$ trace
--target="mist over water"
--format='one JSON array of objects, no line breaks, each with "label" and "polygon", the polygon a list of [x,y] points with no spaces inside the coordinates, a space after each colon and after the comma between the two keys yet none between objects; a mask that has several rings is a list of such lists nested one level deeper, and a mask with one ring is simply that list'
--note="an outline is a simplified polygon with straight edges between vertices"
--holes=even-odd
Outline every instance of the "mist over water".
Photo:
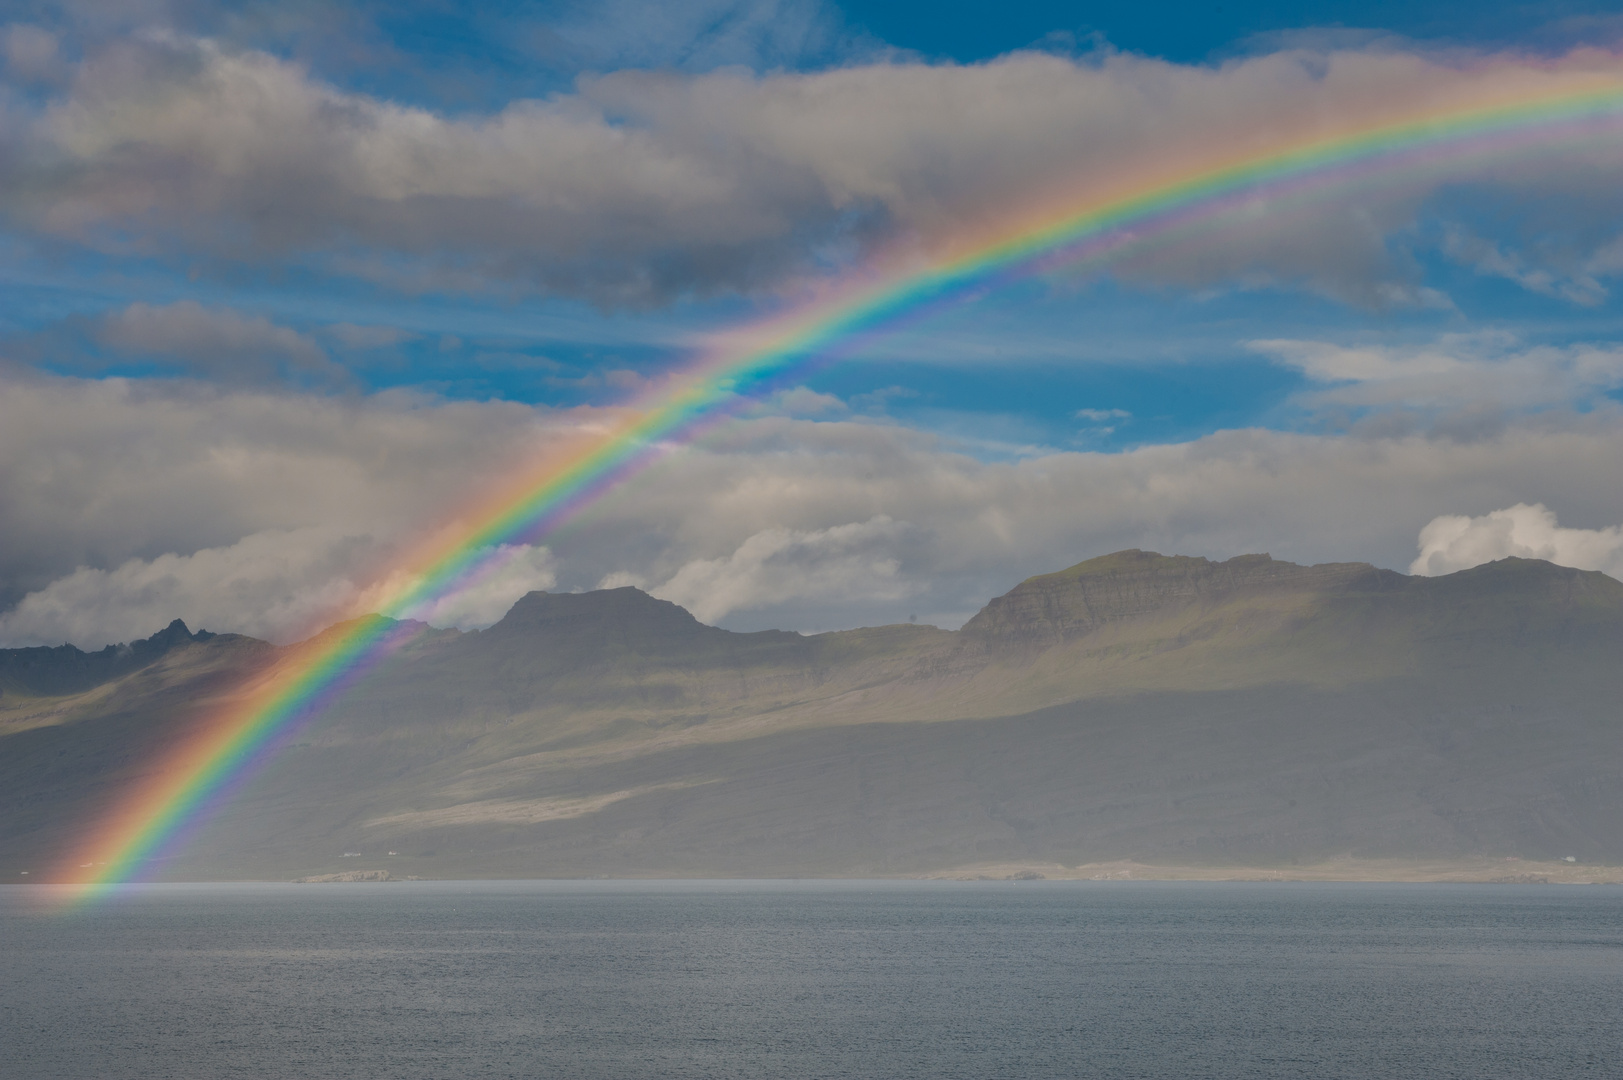
[{"label": "mist over water", "polygon": [[1623,1050],[1615,1006],[1623,997],[1623,889],[1597,887],[1027,882],[576,882],[388,882],[374,885],[180,885],[136,887],[105,904],[62,913],[40,905],[38,888],[0,886],[0,1073],[16,1080],[54,1078],[825,1077],[1501,1077],[1609,1075]]}]

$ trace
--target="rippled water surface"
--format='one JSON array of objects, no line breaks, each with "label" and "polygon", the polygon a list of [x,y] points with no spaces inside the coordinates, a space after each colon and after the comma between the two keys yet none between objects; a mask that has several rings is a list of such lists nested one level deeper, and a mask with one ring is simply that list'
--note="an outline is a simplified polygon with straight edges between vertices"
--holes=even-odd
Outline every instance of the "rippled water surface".
[{"label": "rippled water surface", "polygon": [[148,886],[76,911],[40,906],[38,888],[0,886],[0,1075],[9,1078],[285,1078],[1204,1077],[1623,1077],[1623,889],[1610,887],[1123,883],[581,882]]}]

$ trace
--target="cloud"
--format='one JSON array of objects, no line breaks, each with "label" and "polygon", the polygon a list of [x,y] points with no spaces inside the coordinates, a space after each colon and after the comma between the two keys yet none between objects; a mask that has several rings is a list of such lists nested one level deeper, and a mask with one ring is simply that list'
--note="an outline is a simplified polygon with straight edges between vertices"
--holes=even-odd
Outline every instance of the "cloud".
[{"label": "cloud", "polygon": [[833,395],[814,391],[804,386],[797,386],[773,394],[757,403],[749,412],[753,415],[775,414],[792,416],[821,417],[848,414],[851,408],[839,398]]},{"label": "cloud", "polygon": [[598,71],[620,68],[676,69],[701,72],[731,65],[765,69],[793,67],[874,46],[848,31],[836,6],[814,0],[667,0],[651,4],[648,0],[602,0],[576,8],[562,19],[521,31],[532,54],[557,66]]},{"label": "cloud", "polygon": [[[1189,167],[1318,137],[1328,125],[1406,116],[1416,100],[1437,106],[1547,91],[1619,67],[1613,55],[1581,50],[1563,59],[1433,57],[1396,49],[1284,50],[1210,68],[1107,52],[1076,58],[1022,52],[979,65],[872,62],[812,73],[630,71],[581,78],[573,92],[514,102],[494,112],[452,114],[387,101],[325,83],[291,61],[202,39],[152,32],[111,42],[82,62],[68,92],[0,121],[0,210],[19,232],[108,251],[325,269],[409,289],[475,289],[515,282],[615,303],[649,303],[688,293],[778,290],[877,248],[921,258],[962,244],[968,232],[1013,227],[1013,213],[1042,215]],[[1461,182],[1496,185],[1523,201],[1559,194],[1578,248],[1594,252],[1614,240],[1615,141],[1596,139],[1560,152],[1432,171],[1399,184],[1364,183],[1329,205],[1301,205],[1256,191],[1210,232],[1131,256],[1117,270],[1135,281],[1197,285],[1284,280],[1373,305],[1436,301],[1413,280],[1418,271],[1388,248],[1391,236],[1414,221],[1430,191]],[[721,11],[726,26],[777,27],[767,13],[815,11],[811,6],[712,4],[681,7],[680,19]]]},{"label": "cloud", "polygon": [[[691,448],[630,495],[594,510],[592,559],[606,571],[621,571],[624,583],[659,582],[654,590],[685,603],[712,604],[710,615],[735,628],[838,626],[900,621],[909,610],[971,611],[1023,578],[1127,547],[1221,558],[1260,550],[1294,562],[1369,561],[1394,568],[1410,563],[1416,531],[1434,516],[1437,504],[1506,506],[1517,491],[1536,490],[1591,514],[1623,520],[1623,496],[1611,480],[1623,435],[1614,418],[1594,416],[1532,426],[1513,425],[1471,442],[1414,433],[1392,438],[1232,430],[1179,445],[1149,446],[1122,453],[1047,453],[1011,462],[982,462],[947,451],[921,433],[866,424],[766,418],[732,430],[730,445]],[[753,590],[758,570],[781,560],[786,580],[815,581],[796,566],[797,539],[878,515],[907,528],[870,539],[851,561],[852,579],[868,583],[825,603],[813,585],[792,599]],[[559,544],[561,577],[585,554],[572,544]]]},{"label": "cloud", "polygon": [[322,526],[387,540],[441,521],[504,469],[546,450],[552,439],[568,436],[593,415],[589,410],[561,414],[510,403],[451,402],[400,392],[353,398],[125,380],[6,375],[0,371],[0,608],[82,566],[111,570],[129,560],[229,546],[254,533]]},{"label": "cloud", "polygon": [[40,27],[26,24],[13,24],[0,30],[0,56],[4,62],[4,70],[6,78],[23,83],[49,83],[59,81],[66,73],[67,67],[60,54],[60,43],[56,35]]},{"label": "cloud", "polygon": [[[1476,514],[1535,498],[1588,521],[1623,521],[1623,491],[1615,481],[1623,440],[1617,409],[1598,406],[1586,413],[1550,410],[1467,440],[1417,430],[1391,435],[1242,430],[1117,453],[1043,452],[1016,460],[977,461],[922,432],[838,413],[826,419],[771,415],[734,420],[598,502],[572,524],[513,557],[511,576],[429,614],[457,625],[479,624],[523,589],[642,585],[735,628],[828,628],[904,621],[910,612],[971,612],[1024,577],[1127,547],[1221,558],[1258,550],[1298,562],[1362,560],[1404,568],[1414,559],[1416,534],[1445,506]],[[482,492],[601,420],[599,410],[548,411],[506,402],[453,402],[396,393],[338,400],[315,394],[0,375],[0,605],[47,593],[55,615],[33,601],[29,633],[87,640],[99,613],[137,612],[98,635],[144,636],[186,610],[130,600],[173,565],[178,583],[201,582],[207,566],[240,568],[239,580],[291,583],[250,593],[225,622],[214,608],[197,608],[206,628],[261,627],[279,597],[325,596],[323,583],[371,580],[361,570],[484,499]],[[154,596],[209,598],[202,584]]]},{"label": "cloud", "polygon": [[667,581],[650,592],[685,607],[702,621],[713,622],[740,608],[761,608],[813,597],[820,605],[837,604],[855,599],[889,601],[903,599],[918,587],[899,576],[900,562],[892,548],[908,527],[881,514],[867,521],[811,531],[773,528],[754,533],[726,557],[688,562]]},{"label": "cloud", "polygon": [[1494,242],[1471,234],[1457,223],[1446,229],[1442,249],[1444,254],[1455,261],[1472,267],[1478,274],[1509,280],[1531,292],[1563,299],[1582,306],[1592,307],[1602,303],[1608,297],[1608,290],[1594,276],[1594,271],[1607,272],[1610,252],[1603,247],[1590,261],[1590,268],[1564,276],[1549,268],[1530,266],[1524,257],[1513,252],[1507,252]]},{"label": "cloud", "polygon": [[1562,346],[1530,346],[1503,332],[1447,335],[1429,343],[1397,346],[1346,346],[1321,341],[1260,340],[1247,343],[1249,348],[1328,386],[1299,395],[1297,402],[1315,409],[1334,407],[1377,409],[1532,411],[1557,407],[1590,407],[1604,401],[1604,395],[1623,386],[1623,346],[1607,343],[1580,343]]},{"label": "cloud", "polygon": [[369,350],[383,348],[415,340],[419,335],[397,327],[377,325],[360,325],[349,323],[337,323],[324,328],[324,332],[346,348],[354,350]]},{"label": "cloud", "polygon": [[1541,504],[1519,504],[1479,516],[1445,515],[1434,518],[1419,533],[1419,555],[1410,566],[1410,573],[1431,576],[1451,573],[1507,557],[1539,559],[1578,569],[1597,570],[1623,580],[1623,525],[1599,529],[1561,528],[1555,513]]},{"label": "cloud", "polygon": [[1284,364],[1299,369],[1310,378],[1322,382],[1393,382],[1443,374],[1455,374],[1470,365],[1448,350],[1431,347],[1404,349],[1383,346],[1345,347],[1325,342],[1289,340],[1258,340],[1247,343],[1253,351],[1272,357]]},{"label": "cloud", "polygon": [[1076,419],[1088,421],[1090,425],[1080,431],[1083,436],[1097,439],[1113,435],[1124,422],[1132,418],[1130,411],[1117,408],[1109,409],[1085,408],[1074,413]]},{"label": "cloud", "polygon": [[556,561],[549,548],[530,545],[500,545],[495,548],[485,548],[476,558],[480,568],[472,577],[445,594],[402,613],[435,626],[468,629],[490,626],[500,620],[514,602],[531,591],[552,589],[556,582]]},{"label": "cloud", "polygon": [[150,358],[197,375],[229,383],[269,382],[284,379],[326,382],[341,381],[344,373],[312,338],[261,316],[244,314],[229,308],[206,307],[190,299],[157,307],[139,302],[97,320],[94,334],[100,345],[124,354]]},{"label": "cloud", "polygon": [[606,590],[627,587],[632,587],[647,590],[647,580],[640,575],[625,571],[615,571],[603,576],[594,588]]},{"label": "cloud", "polygon": [[[0,647],[73,643],[88,649],[144,637],[180,617],[192,628],[246,634],[281,644],[301,639],[338,620],[379,610],[379,598],[401,583],[398,577],[376,578],[390,551],[370,537],[344,535],[342,531],[320,526],[254,533],[229,546],[127,561],[109,570],[81,567],[24,598],[0,618]],[[534,589],[549,589],[555,582],[552,554],[544,547],[504,546],[476,578],[438,598],[402,614],[436,626],[466,629],[488,626],[499,620],[517,599]]]},{"label": "cloud", "polygon": [[[199,378],[226,386],[297,386],[329,389],[354,387],[350,372],[332,360],[316,335],[275,322],[266,316],[223,306],[183,300],[167,304],[137,302],[93,314],[73,313],[31,331],[14,333],[0,340],[10,359],[61,372],[137,371]],[[347,351],[376,349],[410,340],[416,335],[392,327],[339,324],[319,328],[317,332]]]},{"label": "cloud", "polygon": [[148,636],[175,618],[183,618],[191,628],[244,633],[278,642],[296,639],[324,626],[358,597],[370,565],[380,554],[372,539],[321,526],[290,530],[270,530],[252,534],[231,545],[148,559],[130,559],[110,569],[82,567],[29,595],[0,618],[0,642],[8,646],[75,644],[88,649]]}]

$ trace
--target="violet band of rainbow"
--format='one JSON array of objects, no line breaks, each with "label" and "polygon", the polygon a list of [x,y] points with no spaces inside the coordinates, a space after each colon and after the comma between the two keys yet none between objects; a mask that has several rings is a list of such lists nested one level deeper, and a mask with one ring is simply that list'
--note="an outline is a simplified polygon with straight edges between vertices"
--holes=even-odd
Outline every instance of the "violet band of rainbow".
[{"label": "violet band of rainbow", "polygon": [[[1615,70],[1589,71],[1538,91],[1509,89],[1510,99],[1434,106],[1233,161],[1194,163],[1177,175],[1146,178],[1132,190],[1046,211],[1044,220],[993,231],[928,264],[860,270],[817,300],[724,337],[674,379],[629,406],[621,420],[588,441],[572,458],[515,478],[485,505],[463,516],[468,525],[441,531],[394,569],[402,583],[380,603],[380,614],[400,619],[466,585],[499,562],[504,546],[538,540],[732,414],[761,389],[853,352],[897,325],[1012,279],[1071,266],[1103,266],[1122,257],[1217,241],[1246,226],[1235,215],[1260,198],[1302,213],[1340,195],[1519,160],[1553,148],[1623,147],[1623,63]],[[360,619],[287,650],[277,664],[204,722],[130,791],[50,877],[82,882],[86,896],[139,877],[233,792],[274,746],[380,663],[400,643],[401,631],[385,619]]]}]

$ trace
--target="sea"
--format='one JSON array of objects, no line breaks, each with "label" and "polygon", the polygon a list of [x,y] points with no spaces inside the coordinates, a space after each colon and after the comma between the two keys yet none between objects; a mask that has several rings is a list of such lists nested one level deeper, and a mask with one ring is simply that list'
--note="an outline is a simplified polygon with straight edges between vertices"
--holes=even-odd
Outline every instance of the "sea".
[{"label": "sea", "polygon": [[1112,882],[726,881],[141,885],[77,908],[46,903],[47,887],[0,886],[0,1076],[13,1080],[556,1078],[601,1080],[771,1078],[1462,1078],[1623,1077],[1623,886]]}]

